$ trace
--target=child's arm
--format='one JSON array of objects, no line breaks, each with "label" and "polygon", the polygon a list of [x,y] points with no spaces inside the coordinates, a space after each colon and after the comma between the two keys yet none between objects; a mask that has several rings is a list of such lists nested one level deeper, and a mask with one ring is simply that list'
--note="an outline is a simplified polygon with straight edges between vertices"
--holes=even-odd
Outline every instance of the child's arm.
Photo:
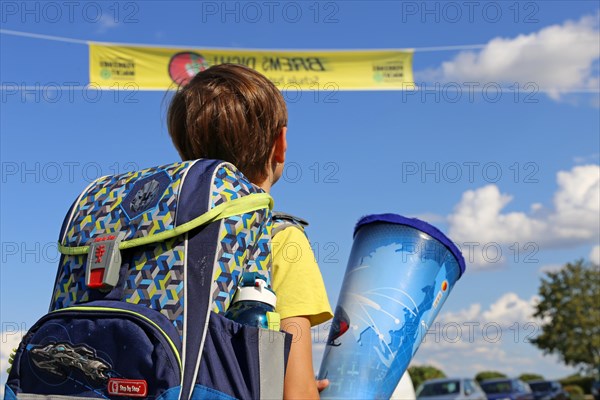
[{"label": "child's arm", "polygon": [[309,318],[300,316],[287,318],[281,320],[281,329],[293,334],[293,338],[288,360],[284,385],[284,399],[319,399],[319,394],[314,376],[312,360],[311,326]]},{"label": "child's arm", "polygon": [[[307,237],[300,224],[292,224],[293,226],[277,230],[273,235],[272,287],[277,295],[277,305],[276,310],[281,316],[281,328],[293,335],[291,347],[286,370],[284,386],[284,396],[285,400],[308,399],[319,399],[319,392],[329,385],[328,380],[315,381],[312,358],[312,346],[311,327],[331,319],[333,315],[319,268]],[[276,227],[284,222],[276,220]]]}]

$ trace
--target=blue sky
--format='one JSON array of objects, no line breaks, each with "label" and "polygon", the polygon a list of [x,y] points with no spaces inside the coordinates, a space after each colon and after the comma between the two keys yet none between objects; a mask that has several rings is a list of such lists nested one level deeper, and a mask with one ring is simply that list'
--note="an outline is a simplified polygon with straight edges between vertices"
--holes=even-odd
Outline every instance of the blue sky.
[{"label": "blue sky", "polygon": [[[422,217],[440,228],[465,249],[465,256],[471,261],[439,316],[440,327],[430,335],[413,362],[434,364],[450,375],[472,375],[483,369],[496,369],[512,375],[533,371],[554,379],[572,373],[554,357],[545,357],[525,340],[540,322],[530,317],[540,279],[545,271],[582,257],[599,262],[599,85],[598,2],[586,1],[518,2],[444,2],[347,1],[251,3],[227,2],[80,2],[76,7],[60,2],[2,2],[1,29],[96,41],[219,48],[332,49],[422,48],[482,44],[482,49],[417,51],[414,57],[415,78],[421,92],[365,92],[287,93],[289,116],[287,172],[273,190],[277,208],[309,219],[308,233],[316,251],[332,306],[336,304],[351,245],[353,224],[364,214],[387,212]],[[0,272],[3,370],[13,330],[29,327],[47,310],[56,268],[55,241],[65,212],[77,194],[95,177],[178,160],[163,123],[169,96],[162,92],[120,92],[68,89],[88,84],[88,51],[86,45],[4,35],[0,35],[2,188],[0,194],[2,261]],[[314,345],[316,366],[323,347],[322,341]],[[456,340],[456,323],[463,329]],[[471,339],[468,326],[476,327]]]}]

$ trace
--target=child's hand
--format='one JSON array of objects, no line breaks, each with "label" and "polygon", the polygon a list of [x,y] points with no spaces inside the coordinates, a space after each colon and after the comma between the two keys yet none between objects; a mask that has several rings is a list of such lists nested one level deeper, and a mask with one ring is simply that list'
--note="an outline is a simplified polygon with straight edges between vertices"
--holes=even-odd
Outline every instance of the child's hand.
[{"label": "child's hand", "polygon": [[329,386],[329,381],[328,379],[324,379],[322,380],[318,380],[316,381],[317,385],[317,390],[318,388],[319,393]]}]

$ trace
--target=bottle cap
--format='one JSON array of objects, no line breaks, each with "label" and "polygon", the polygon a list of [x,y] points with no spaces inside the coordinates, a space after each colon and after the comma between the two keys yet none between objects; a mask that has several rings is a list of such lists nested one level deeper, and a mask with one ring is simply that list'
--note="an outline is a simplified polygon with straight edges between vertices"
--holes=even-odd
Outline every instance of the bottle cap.
[{"label": "bottle cap", "polygon": [[262,279],[256,279],[254,286],[239,286],[234,296],[232,303],[233,304],[240,301],[256,301],[265,303],[275,308],[276,304],[276,296],[274,292],[268,288],[267,283]]}]

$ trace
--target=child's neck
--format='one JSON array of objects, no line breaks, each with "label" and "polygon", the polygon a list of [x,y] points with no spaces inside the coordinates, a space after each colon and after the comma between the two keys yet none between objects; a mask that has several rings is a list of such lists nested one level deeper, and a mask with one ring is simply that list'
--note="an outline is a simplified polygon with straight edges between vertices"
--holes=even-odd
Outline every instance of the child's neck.
[{"label": "child's neck", "polygon": [[262,188],[265,192],[270,193],[271,188],[273,185],[277,180],[274,172],[270,170],[269,169],[267,176],[265,177],[263,181],[257,182],[252,182],[256,185]]},{"label": "child's neck", "polygon": [[254,183],[258,186],[264,190],[265,192],[270,193],[270,190],[272,186],[271,180],[267,179],[265,181],[258,183]]}]

